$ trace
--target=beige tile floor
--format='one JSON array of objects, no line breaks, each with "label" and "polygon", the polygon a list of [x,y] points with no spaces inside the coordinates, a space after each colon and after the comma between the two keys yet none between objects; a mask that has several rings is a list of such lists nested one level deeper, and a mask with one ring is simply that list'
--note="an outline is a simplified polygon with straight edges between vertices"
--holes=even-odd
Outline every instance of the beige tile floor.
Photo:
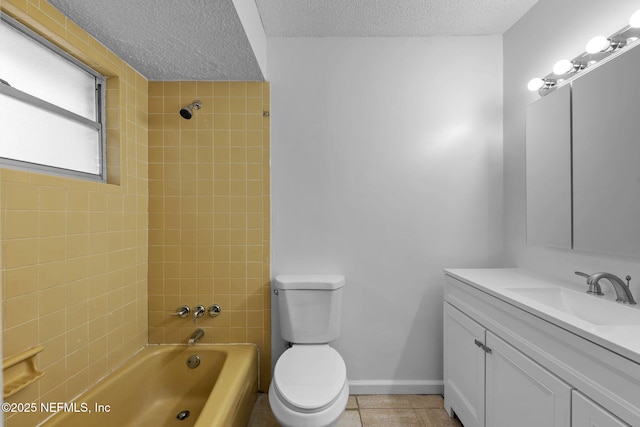
[{"label": "beige tile floor", "polygon": [[[462,427],[461,423],[455,418],[450,418],[443,408],[443,398],[439,395],[363,395],[361,396],[350,396],[346,409],[338,421],[338,427],[403,427],[407,426],[436,427]],[[249,425],[249,427],[278,427],[279,425],[272,414],[270,409],[267,394],[261,394],[256,402]]]}]

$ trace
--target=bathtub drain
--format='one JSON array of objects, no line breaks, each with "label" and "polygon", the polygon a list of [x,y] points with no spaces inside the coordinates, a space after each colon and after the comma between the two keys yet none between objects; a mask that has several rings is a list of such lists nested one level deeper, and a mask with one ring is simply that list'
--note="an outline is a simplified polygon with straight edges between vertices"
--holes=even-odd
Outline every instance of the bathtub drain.
[{"label": "bathtub drain", "polygon": [[179,420],[182,421],[189,417],[190,413],[190,411],[186,410],[179,412],[177,416],[175,417]]},{"label": "bathtub drain", "polygon": [[200,358],[198,355],[194,354],[189,357],[187,361],[187,366],[188,364],[189,368],[193,369],[199,366],[200,362]]}]

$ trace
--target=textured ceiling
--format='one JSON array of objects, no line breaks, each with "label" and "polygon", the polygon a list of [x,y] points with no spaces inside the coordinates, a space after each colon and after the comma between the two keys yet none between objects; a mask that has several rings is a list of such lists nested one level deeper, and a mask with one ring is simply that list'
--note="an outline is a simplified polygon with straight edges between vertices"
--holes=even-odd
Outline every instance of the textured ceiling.
[{"label": "textured ceiling", "polygon": [[[150,80],[263,80],[264,78],[232,0],[47,0]],[[312,36],[342,36],[363,37],[388,36],[480,35],[502,34],[535,4],[538,0],[255,0],[267,36],[303,37]]]},{"label": "textured ceiling", "polygon": [[150,80],[264,80],[261,72],[234,6],[231,0],[47,0],[53,5]]},{"label": "textured ceiling", "polygon": [[311,36],[354,36],[363,37],[386,36],[431,36],[454,35],[488,35],[503,34],[539,0],[294,0],[256,0],[266,34],[270,36],[300,37]]}]

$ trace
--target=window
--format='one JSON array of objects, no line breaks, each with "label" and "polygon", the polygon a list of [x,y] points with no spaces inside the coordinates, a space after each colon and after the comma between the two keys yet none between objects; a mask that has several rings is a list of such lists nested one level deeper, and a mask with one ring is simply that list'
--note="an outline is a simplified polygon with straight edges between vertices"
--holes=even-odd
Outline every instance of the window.
[{"label": "window", "polygon": [[0,166],[99,180],[106,180],[105,155],[105,78],[6,15],[2,14],[0,26]]}]

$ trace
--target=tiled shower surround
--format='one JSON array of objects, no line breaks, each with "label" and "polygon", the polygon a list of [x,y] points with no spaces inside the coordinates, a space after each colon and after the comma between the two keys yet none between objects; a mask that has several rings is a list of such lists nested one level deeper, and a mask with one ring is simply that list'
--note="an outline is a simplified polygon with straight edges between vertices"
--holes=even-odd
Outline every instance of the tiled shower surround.
[{"label": "tiled shower surround", "polygon": [[[269,115],[269,84],[260,82],[150,82],[43,0],[2,0],[2,10],[107,77],[107,140],[108,184],[0,168],[0,217],[3,359],[37,345],[45,346],[35,361],[45,375],[38,381],[5,400],[9,402],[69,402],[148,343],[183,343],[195,328],[191,320],[168,317],[180,304],[220,304],[223,313],[215,319],[206,316],[197,322],[206,331],[202,342],[253,342],[260,348],[263,389],[268,387],[270,374],[269,227]],[[36,425],[50,414],[39,412],[4,415],[7,427]],[[178,110],[198,97],[204,105],[189,122],[179,116]]]},{"label": "tiled shower surround", "polygon": [[[181,82],[149,82],[149,343],[185,343],[197,327],[206,331],[201,343],[255,343],[260,351],[262,388],[266,389],[270,376],[269,210],[269,84],[261,82],[216,82],[185,81]],[[221,306],[222,314],[215,318],[205,315],[194,324],[192,318],[169,317],[181,305],[210,307],[214,303]],[[190,121],[179,116],[180,108],[198,99],[203,107],[194,111]]]},{"label": "tiled shower surround", "polygon": [[[37,365],[45,374],[40,380],[5,400],[9,402],[68,402],[120,364],[148,342],[147,282],[148,260],[148,167],[147,80],[45,1],[2,0],[2,10],[77,57],[107,77],[107,136],[108,184],[5,169],[0,169],[0,239],[2,243],[2,309],[3,358],[42,344],[45,349],[36,357]],[[49,415],[43,412],[6,414],[6,426],[33,426]]]}]

